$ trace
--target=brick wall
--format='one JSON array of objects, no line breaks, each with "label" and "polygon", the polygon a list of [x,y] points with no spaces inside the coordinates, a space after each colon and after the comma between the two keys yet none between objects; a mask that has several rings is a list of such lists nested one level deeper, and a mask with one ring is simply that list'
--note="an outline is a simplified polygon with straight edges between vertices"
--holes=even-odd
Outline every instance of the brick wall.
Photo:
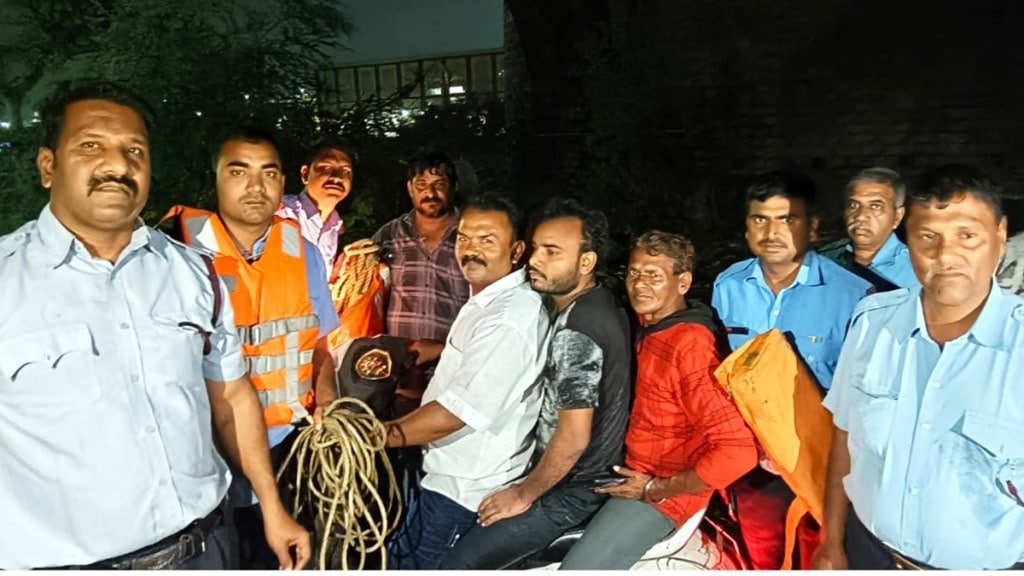
[{"label": "brick wall", "polygon": [[[565,0],[578,10],[535,35],[536,23],[510,22],[509,57],[510,127],[515,145],[514,171],[525,194],[539,198],[554,191],[590,194],[633,229],[656,225],[703,229],[738,225],[737,203],[744,181],[757,172],[780,167],[797,168],[816,179],[826,216],[837,218],[843,184],[853,172],[871,165],[886,165],[913,179],[926,167],[949,161],[973,162],[997,173],[1018,199],[1024,189],[1024,42],[1019,40],[1024,19],[1024,2],[986,0],[933,2],[793,0],[609,0],[605,3]],[[574,51],[551,58],[552,67],[526,54],[518,44],[559,36],[562,47],[568,34]],[[1024,229],[1024,211],[1019,200],[1009,202],[1012,230]]]}]

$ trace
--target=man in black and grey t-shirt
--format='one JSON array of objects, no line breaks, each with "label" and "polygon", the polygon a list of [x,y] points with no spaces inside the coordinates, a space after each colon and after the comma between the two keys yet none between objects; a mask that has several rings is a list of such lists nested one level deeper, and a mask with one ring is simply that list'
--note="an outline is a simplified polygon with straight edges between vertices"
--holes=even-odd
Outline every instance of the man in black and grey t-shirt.
[{"label": "man in black and grey t-shirt", "polygon": [[590,210],[571,200],[553,198],[546,205],[532,237],[532,251],[528,271],[533,289],[549,296],[557,316],[542,384],[544,388],[541,413],[536,432],[539,462],[525,478],[485,498],[478,510],[479,524],[463,536],[447,556],[442,569],[503,569],[544,548],[567,530],[586,522],[600,507],[607,497],[594,492],[597,480],[610,474],[612,466],[621,462],[631,392],[632,360],[629,323],[625,311],[618,305],[609,290],[596,284],[595,271],[608,245],[608,221],[602,212]]}]

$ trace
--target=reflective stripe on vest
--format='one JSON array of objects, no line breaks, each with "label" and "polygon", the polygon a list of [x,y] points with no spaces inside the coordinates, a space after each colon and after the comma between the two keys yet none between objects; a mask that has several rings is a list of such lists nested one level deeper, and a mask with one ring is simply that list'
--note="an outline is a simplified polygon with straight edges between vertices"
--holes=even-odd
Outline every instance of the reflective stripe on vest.
[{"label": "reflective stripe on vest", "polygon": [[238,334],[243,344],[259,345],[269,340],[286,334],[319,327],[319,319],[314,315],[270,321],[248,327],[238,327]]},{"label": "reflective stripe on vest", "polygon": [[[294,370],[303,365],[311,363],[313,358],[313,350],[299,352],[296,347],[295,351],[290,349],[285,354],[277,355],[253,356],[246,358],[250,369],[250,373],[254,375],[262,375],[279,370]],[[297,375],[295,379],[297,382]]]},{"label": "reflective stripe on vest", "polygon": [[282,228],[282,240],[281,244],[282,250],[285,254],[291,257],[296,258],[300,257],[301,236],[299,230],[295,227],[287,226]]},{"label": "reflective stripe on vest", "polygon": [[312,388],[312,381],[308,379],[282,389],[266,390],[256,390],[260,403],[264,408],[278,404],[287,404],[292,410],[297,420],[305,417],[308,413],[303,406],[299,403],[297,399],[309,392]]}]

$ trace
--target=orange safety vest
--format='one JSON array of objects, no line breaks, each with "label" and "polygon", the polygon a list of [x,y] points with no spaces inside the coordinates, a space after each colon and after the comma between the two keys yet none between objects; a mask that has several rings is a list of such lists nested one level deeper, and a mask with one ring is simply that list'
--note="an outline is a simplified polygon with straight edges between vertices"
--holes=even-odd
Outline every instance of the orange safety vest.
[{"label": "orange safety vest", "polygon": [[809,369],[799,359],[790,344],[779,330],[773,329],[752,339],[728,356],[715,371],[715,376],[730,395],[747,424],[796,497],[788,510],[786,522],[786,552],[783,570],[790,569],[797,528],[803,516],[809,512],[821,525],[823,521],[827,469],[833,431],[831,414],[822,405],[822,396]]},{"label": "orange safety vest", "polygon": [[161,221],[176,220],[184,243],[213,255],[214,267],[229,291],[236,325],[253,384],[263,407],[266,426],[286,425],[306,417],[314,408],[313,375],[313,354],[319,334],[319,321],[314,312],[309,293],[302,237],[297,223],[275,216],[263,253],[257,261],[250,263],[241,255],[220,218],[214,213],[178,205],[172,208]]}]

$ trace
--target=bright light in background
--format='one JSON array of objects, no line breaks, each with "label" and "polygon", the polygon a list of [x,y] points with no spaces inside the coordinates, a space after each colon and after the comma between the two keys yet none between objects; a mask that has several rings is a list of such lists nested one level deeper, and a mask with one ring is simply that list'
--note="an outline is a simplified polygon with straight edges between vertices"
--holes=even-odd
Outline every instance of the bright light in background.
[{"label": "bright light in background", "polygon": [[466,93],[464,87],[460,85],[455,85],[457,86],[450,86],[449,89],[449,93],[452,94],[462,94]]},{"label": "bright light in background", "polygon": [[196,111],[195,114],[197,117],[201,117],[202,116],[202,112],[200,111]]},{"label": "bright light in background", "polygon": [[9,129],[11,125],[10,122],[2,121],[0,121],[0,129]]}]

